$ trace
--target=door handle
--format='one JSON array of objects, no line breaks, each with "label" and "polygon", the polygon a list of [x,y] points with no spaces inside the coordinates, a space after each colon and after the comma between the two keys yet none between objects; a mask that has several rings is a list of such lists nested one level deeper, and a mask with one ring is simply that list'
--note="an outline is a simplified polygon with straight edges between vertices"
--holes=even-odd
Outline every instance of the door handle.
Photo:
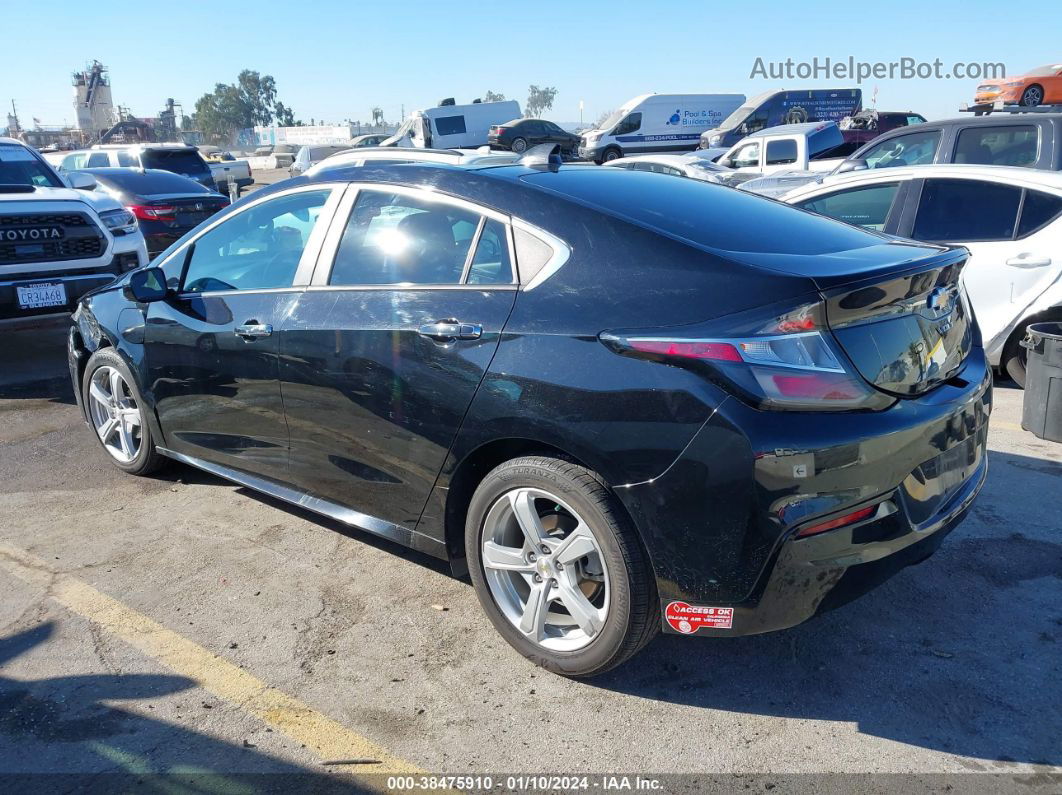
[{"label": "door handle", "polygon": [[1049,266],[1052,262],[1051,258],[1047,257],[1033,257],[1026,252],[1015,257],[1010,258],[1005,261],[1005,265],[1022,268],[1033,268]]},{"label": "door handle", "polygon": [[468,324],[448,319],[424,325],[417,330],[420,335],[438,341],[469,340],[481,338],[482,332],[482,326],[475,324]]},{"label": "door handle", "polygon": [[252,339],[271,336],[273,330],[272,326],[268,324],[261,324],[254,321],[249,321],[244,324],[234,327],[234,334],[245,339]]}]

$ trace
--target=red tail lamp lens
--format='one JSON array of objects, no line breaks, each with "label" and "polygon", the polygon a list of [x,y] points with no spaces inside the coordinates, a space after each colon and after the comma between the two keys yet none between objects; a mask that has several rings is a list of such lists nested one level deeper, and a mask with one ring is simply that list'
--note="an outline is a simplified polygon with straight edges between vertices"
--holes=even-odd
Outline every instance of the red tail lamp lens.
[{"label": "red tail lamp lens", "polygon": [[858,522],[873,515],[877,511],[878,505],[863,508],[846,515],[842,517],[808,527],[797,532],[797,537],[805,537],[821,533]]},{"label": "red tail lamp lens", "polygon": [[691,342],[671,340],[632,340],[630,344],[632,348],[641,352],[696,359],[707,359],[721,361],[742,362],[742,358],[737,349],[729,343],[713,342]]}]

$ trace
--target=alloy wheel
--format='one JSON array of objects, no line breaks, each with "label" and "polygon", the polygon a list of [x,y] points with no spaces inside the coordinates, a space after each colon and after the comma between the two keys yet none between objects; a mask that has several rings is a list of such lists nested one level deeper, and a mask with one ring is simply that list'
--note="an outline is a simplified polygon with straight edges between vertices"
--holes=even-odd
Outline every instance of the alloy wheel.
[{"label": "alloy wheel", "polygon": [[482,564],[492,596],[503,614],[529,641],[551,651],[577,651],[593,642],[605,624],[610,606],[610,587],[608,570],[598,541],[589,525],[566,503],[548,492],[533,488],[518,488],[503,494],[486,513],[481,539]]},{"label": "alloy wheel", "polygon": [[89,413],[94,428],[104,447],[111,456],[121,463],[130,463],[138,456],[143,440],[141,413],[131,390],[121,373],[113,367],[104,366],[99,368],[92,374],[89,389]]},{"label": "alloy wheel", "polygon": [[1021,99],[1021,105],[1029,107],[1033,107],[1037,106],[1042,102],[1043,96],[1042,90],[1036,86],[1032,86],[1026,90]]}]

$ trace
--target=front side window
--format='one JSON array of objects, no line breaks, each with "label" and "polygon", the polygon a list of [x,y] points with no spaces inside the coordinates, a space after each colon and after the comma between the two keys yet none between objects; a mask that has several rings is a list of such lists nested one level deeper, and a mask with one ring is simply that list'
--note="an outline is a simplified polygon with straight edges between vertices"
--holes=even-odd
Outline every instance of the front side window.
[{"label": "front side window", "polygon": [[1014,235],[1022,190],[1016,187],[977,180],[929,179],[923,189],[912,235],[915,239],[930,242],[962,242],[1010,240]]},{"label": "front side window", "polygon": [[629,114],[616,128],[612,134],[616,136],[630,134],[639,130],[641,124],[642,116],[642,112],[635,112]]},{"label": "front side window", "polygon": [[778,165],[795,163],[797,160],[797,141],[790,139],[768,141],[766,149],[766,165]]},{"label": "front side window", "polygon": [[733,168],[750,167],[759,165],[760,150],[760,142],[753,142],[744,145],[739,148],[731,158],[731,164]]},{"label": "front side window", "polygon": [[[383,190],[360,190],[343,234],[329,280],[330,285],[354,286],[365,285],[440,285],[461,283],[470,251],[479,229],[481,216],[477,213],[445,203]],[[496,270],[501,267],[499,260],[492,260],[485,250],[479,273],[484,275],[489,264]]]},{"label": "front side window", "polygon": [[932,163],[942,135],[939,130],[922,132],[915,132],[895,137],[870,148],[863,156],[869,168],[899,167]]},{"label": "front side window", "polygon": [[894,200],[899,187],[899,182],[851,189],[803,201],[796,205],[805,209],[852,224],[879,231],[884,229]]},{"label": "front side window", "polygon": [[1038,128],[1032,125],[1017,125],[1013,126],[987,126],[966,128],[960,131],[957,137],[954,161],[955,163],[1028,167],[1035,163],[1038,151]]},{"label": "front side window", "polygon": [[330,194],[331,190],[316,190],[295,193],[271,199],[227,219],[197,239],[192,245],[183,282],[185,292],[277,288],[291,286],[308,239]]}]

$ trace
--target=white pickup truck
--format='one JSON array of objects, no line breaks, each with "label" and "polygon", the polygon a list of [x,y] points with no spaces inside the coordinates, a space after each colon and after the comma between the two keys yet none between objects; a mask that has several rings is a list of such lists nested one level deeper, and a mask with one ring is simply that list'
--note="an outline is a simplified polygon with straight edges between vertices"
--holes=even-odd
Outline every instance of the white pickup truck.
[{"label": "white pickup truck", "polygon": [[96,182],[89,174],[73,174],[64,180],[35,150],[12,138],[0,138],[0,327],[35,316],[70,312],[81,295],[148,261],[146,244],[135,217],[113,198],[94,190]]},{"label": "white pickup truck", "polygon": [[759,131],[742,139],[716,160],[717,164],[734,170],[728,184],[737,184],[762,175],[778,172],[806,171],[825,172],[833,170],[843,159],[850,148],[837,124],[831,121],[776,126]]}]

